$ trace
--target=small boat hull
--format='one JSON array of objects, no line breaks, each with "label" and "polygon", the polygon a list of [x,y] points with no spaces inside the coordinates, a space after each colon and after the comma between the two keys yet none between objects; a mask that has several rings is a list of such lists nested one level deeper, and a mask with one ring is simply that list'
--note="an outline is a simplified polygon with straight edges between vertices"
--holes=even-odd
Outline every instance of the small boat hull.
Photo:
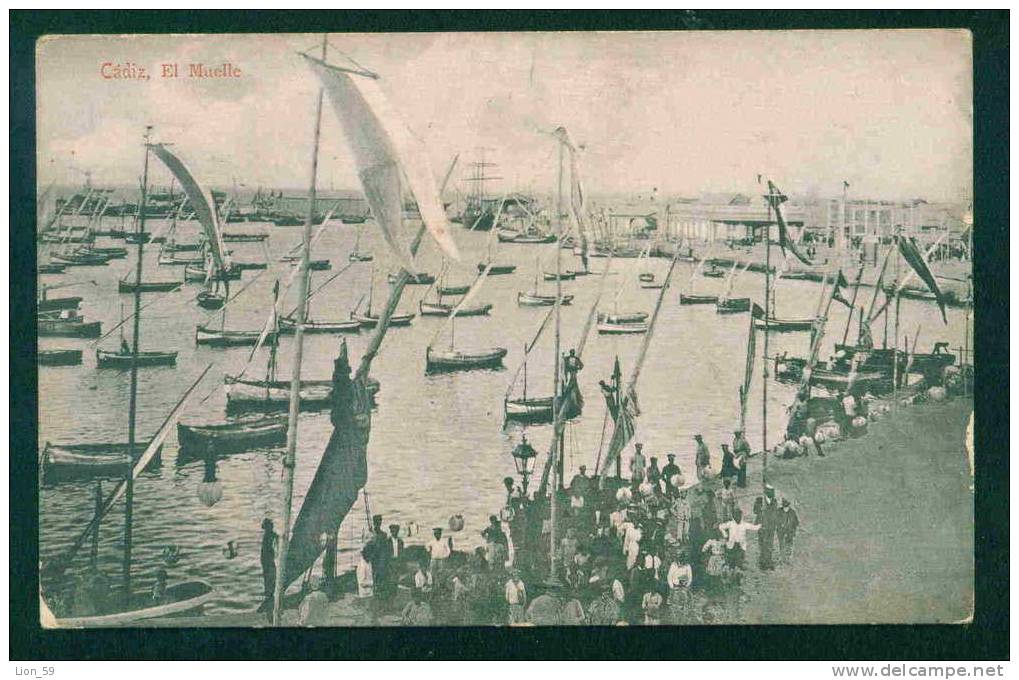
[{"label": "small boat hull", "polygon": [[757,329],[766,330],[770,332],[791,332],[810,331],[815,323],[815,319],[792,319],[770,318],[768,319],[755,319],[754,324]]},{"label": "small boat hull", "polygon": [[[304,333],[337,333],[358,332],[362,326],[357,320],[324,321],[306,320],[304,327]],[[288,334],[295,334],[297,325],[296,320],[289,317],[281,317],[279,321],[281,333]]]},{"label": "small boat hull", "polygon": [[459,371],[502,367],[503,358],[508,354],[506,348],[496,348],[466,352],[455,350],[436,351],[426,347],[426,373]]},{"label": "small boat hull", "polygon": [[140,621],[162,617],[179,615],[197,610],[213,599],[214,593],[212,586],[205,582],[195,580],[167,586],[162,603],[153,604],[149,593],[138,593],[132,596],[133,608],[117,613],[95,616],[59,618],[55,619],[55,628],[85,628],[128,625]]},{"label": "small boat hull", "polygon": [[[43,480],[46,484],[102,477],[122,477],[127,473],[131,465],[128,443],[76,444],[63,445],[46,442],[40,456]],[[158,467],[161,463],[161,445],[146,468]],[[135,456],[140,455],[148,445],[148,441],[138,441],[135,446]]]},{"label": "small boat hull", "polygon": [[37,354],[37,362],[40,365],[53,366],[67,366],[80,365],[82,362],[82,351],[75,349],[57,349],[55,350],[39,350]]},{"label": "small boat hull", "polygon": [[233,266],[241,271],[258,270],[264,270],[268,268],[268,262],[244,262],[234,261]]},{"label": "small boat hull", "polygon": [[265,240],[269,237],[267,234],[251,233],[224,233],[222,235],[224,242],[260,242]]},{"label": "small boat hull", "polygon": [[223,307],[225,303],[225,296],[220,294],[203,291],[196,296],[197,304],[204,309],[211,310],[217,310]]},{"label": "small boat hull", "polygon": [[718,302],[718,297],[711,295],[696,295],[680,294],[680,305],[715,304]]},{"label": "small boat hull", "polygon": [[182,287],[182,282],[178,281],[151,281],[138,283],[121,280],[118,283],[118,290],[120,293],[147,292],[167,292],[176,290]]},{"label": "small boat hull", "polygon": [[[556,295],[542,295],[534,293],[528,293],[518,292],[517,299],[519,306],[551,306],[555,304]],[[567,305],[571,303],[574,295],[562,295],[560,305]]]},{"label": "small boat hull", "polygon": [[96,360],[97,368],[106,368],[129,369],[134,365],[141,367],[158,366],[175,366],[178,352],[161,352],[157,351],[139,352],[136,357],[131,353],[126,354],[101,350],[96,349]]},{"label": "small boat hull", "polygon": [[[309,260],[309,271],[323,271],[331,269],[331,262],[327,259],[321,259],[317,260]],[[300,265],[302,259],[298,256],[285,256],[279,259],[282,262],[290,263],[292,265]]]},{"label": "small boat hull", "polygon": [[[512,274],[517,269],[516,265],[502,264],[492,264],[489,272],[489,276],[496,275],[505,275]],[[486,263],[479,263],[477,266],[479,272],[483,272],[489,265]]]},{"label": "small boat hull", "polygon": [[[206,281],[207,273],[204,267],[195,265],[187,265],[184,271],[184,280],[187,282],[202,282]],[[211,280],[227,281],[236,280],[240,280],[242,271],[236,268],[232,268],[228,270],[215,273],[208,277]]]},{"label": "small boat hull", "polygon": [[742,313],[750,311],[751,303],[750,298],[730,298],[723,300],[719,300],[716,304],[716,312],[725,314],[728,313]]},{"label": "small boat hull", "polygon": [[647,332],[648,328],[648,324],[642,320],[638,322],[617,323],[605,322],[598,322],[597,329],[599,334],[619,335],[626,334],[642,334]]},{"label": "small boat hull", "polygon": [[[416,277],[412,276],[407,280],[407,285],[430,285],[435,282],[435,276],[427,273],[418,273]],[[398,276],[395,274],[389,274],[388,279],[389,283],[396,283]]]},{"label": "small boat hull", "polygon": [[460,285],[456,286],[441,286],[436,289],[440,295],[465,295],[470,289],[470,285]]},{"label": "small boat hull", "polygon": [[[233,413],[253,411],[261,412],[286,411],[289,407],[292,381],[273,381],[240,379],[229,375],[224,377],[228,412]],[[330,408],[332,403],[332,392],[333,384],[331,380],[302,380],[299,392],[299,405],[302,410],[320,410]],[[369,378],[367,385],[368,396],[374,397],[380,389],[380,384],[373,378]]]},{"label": "small boat hull", "polygon": [[39,318],[37,322],[37,332],[40,337],[46,336],[53,337],[69,337],[96,338],[101,335],[101,321],[87,322],[79,320],[57,319],[45,319]]},{"label": "small boat hull", "polygon": [[111,258],[105,255],[95,254],[68,254],[66,255],[52,255],[52,259],[58,263],[67,266],[106,266]]},{"label": "small boat hull", "polygon": [[37,270],[39,274],[57,274],[64,273],[67,265],[66,264],[52,263],[38,264]]},{"label": "small boat hull", "polygon": [[37,310],[40,312],[69,309],[77,309],[83,299],[77,295],[72,297],[54,298],[45,299],[37,301]]},{"label": "small boat hull", "polygon": [[348,256],[348,261],[353,262],[369,262],[373,261],[373,255],[368,253],[351,252]]},{"label": "small boat hull", "polygon": [[510,230],[501,229],[497,231],[497,237],[500,242],[522,244],[543,244],[554,243],[556,240],[556,234],[531,234]]},{"label": "small boat hull", "polygon": [[547,281],[553,281],[557,280],[566,281],[574,280],[577,274],[575,272],[567,270],[557,274],[554,272],[543,272],[543,279]]},{"label": "small boat hull", "polygon": [[[550,423],[554,420],[553,403],[553,397],[540,397],[536,398],[507,399],[504,402],[504,416],[507,421],[532,424]],[[566,419],[571,419],[580,415],[581,411],[577,402],[572,401],[577,407],[568,410],[562,415]]]},{"label": "small boat hull", "polygon": [[[418,303],[421,316],[442,316],[447,317],[451,315],[457,305],[449,305],[438,303],[430,303],[422,301]],[[457,317],[488,315],[493,306],[492,304],[482,304],[463,308],[457,313]]]},{"label": "small boat hull", "polygon": [[[366,328],[372,328],[376,327],[379,321],[379,317],[377,316],[355,313],[351,312],[351,319],[358,321],[361,327]],[[413,314],[393,314],[390,319],[389,326],[394,327],[409,326],[415,315]]]},{"label": "small boat hull", "polygon": [[600,323],[619,324],[638,323],[645,322],[649,315],[646,313],[640,312],[624,314],[605,313],[599,312],[596,319]]},{"label": "small boat hull", "polygon": [[[196,326],[195,341],[197,345],[207,345],[216,347],[239,346],[253,346],[257,343],[262,331],[235,331],[211,329],[204,326]],[[272,333],[268,333],[266,339],[271,341]]]},{"label": "small boat hull", "polygon": [[180,448],[177,460],[178,465],[198,459],[202,459],[210,452],[215,455],[242,452],[257,448],[273,447],[286,443],[288,419],[280,414],[267,417],[246,418],[218,423],[178,423],[177,428]]}]

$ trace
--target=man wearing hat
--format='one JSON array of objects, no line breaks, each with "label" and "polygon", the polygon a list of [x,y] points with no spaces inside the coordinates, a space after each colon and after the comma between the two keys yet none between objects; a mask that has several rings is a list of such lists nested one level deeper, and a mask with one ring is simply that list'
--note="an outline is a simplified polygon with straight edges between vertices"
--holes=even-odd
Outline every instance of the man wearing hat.
[{"label": "man wearing hat", "polygon": [[787,564],[791,561],[791,557],[794,539],[799,525],[799,521],[797,513],[792,507],[788,498],[781,499],[781,511],[779,512],[778,529],[777,533],[780,552],[780,559],[782,563]]},{"label": "man wearing hat", "polygon": [[734,462],[737,468],[737,486],[740,488],[746,488],[747,484],[747,460],[750,454],[750,446],[744,435],[743,429],[737,429],[734,433],[732,448],[734,456]]},{"label": "man wearing hat", "polygon": [[383,516],[375,513],[372,517],[372,537],[366,547],[367,558],[371,566],[374,586],[379,590],[380,599],[385,599],[387,592],[387,586],[390,576],[391,550],[389,544],[389,538],[383,528]]},{"label": "man wearing hat", "polygon": [[694,438],[696,442],[696,450],[695,459],[698,479],[702,481],[710,477],[710,469],[711,465],[710,452],[701,434],[696,434]]},{"label": "man wearing hat", "polygon": [[678,491],[678,487],[673,482],[674,478],[682,475],[680,467],[675,462],[676,455],[670,452],[667,456],[668,463],[662,469],[662,476],[665,482],[666,495],[670,497],[675,496]]},{"label": "man wearing hat", "polygon": [[775,538],[779,525],[780,511],[775,495],[775,489],[770,484],[766,484],[764,497],[759,507],[756,524],[761,527],[758,533],[759,543],[759,569],[764,570],[771,570],[775,568],[773,555]]}]

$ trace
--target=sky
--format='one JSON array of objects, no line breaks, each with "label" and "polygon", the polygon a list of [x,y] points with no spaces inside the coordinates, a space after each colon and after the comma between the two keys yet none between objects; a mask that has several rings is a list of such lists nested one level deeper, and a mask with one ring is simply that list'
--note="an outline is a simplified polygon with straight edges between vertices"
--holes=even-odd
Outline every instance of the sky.
[{"label": "sky", "polygon": [[[838,196],[846,179],[855,197],[967,202],[972,194],[972,93],[971,38],[965,30],[894,30],[886,31],[812,31],[331,34],[328,61],[349,66],[348,57],[378,74],[389,101],[427,148],[435,172],[443,172],[455,153],[468,162],[484,147],[486,158],[498,164],[492,190],[548,192],[555,181],[557,160],[551,130],[563,124],[582,149],[579,167],[589,192],[648,193],[654,186],[665,196],[691,196],[714,191],[756,192],[757,173],[770,177],[789,194]],[[156,141],[170,142],[203,182],[216,186],[308,188],[318,82],[296,52],[319,49],[321,36],[306,34],[265,35],[49,36],[37,44],[38,183],[81,183],[87,170],[98,185],[137,185],[142,170],[142,131],[151,123]],[[335,113],[327,105],[322,120],[319,187],[357,188],[351,156]],[[188,64],[216,65],[228,62],[242,71],[237,79],[187,79]],[[150,72],[150,80],[103,79],[100,68],[106,63],[139,65]],[[179,63],[179,79],[160,79],[159,64]],[[153,168],[153,182],[169,183],[165,170]]]}]

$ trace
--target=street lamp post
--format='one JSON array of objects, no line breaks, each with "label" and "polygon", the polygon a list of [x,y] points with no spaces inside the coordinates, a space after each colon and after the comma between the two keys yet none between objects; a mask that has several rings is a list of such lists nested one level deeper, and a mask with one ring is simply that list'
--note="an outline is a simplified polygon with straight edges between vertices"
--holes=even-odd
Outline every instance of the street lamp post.
[{"label": "street lamp post", "polygon": [[523,497],[527,497],[529,478],[533,472],[537,455],[536,450],[529,444],[524,436],[521,441],[511,452],[516,470],[521,478]]}]

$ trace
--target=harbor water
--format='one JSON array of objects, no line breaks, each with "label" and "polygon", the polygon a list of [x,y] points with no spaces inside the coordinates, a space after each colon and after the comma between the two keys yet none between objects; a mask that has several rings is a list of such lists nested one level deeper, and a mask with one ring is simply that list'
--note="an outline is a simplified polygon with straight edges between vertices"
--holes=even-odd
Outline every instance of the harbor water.
[{"label": "harbor water", "polygon": [[[482,544],[480,532],[504,501],[503,477],[516,474],[510,452],[524,433],[541,454],[535,476],[540,478],[551,437],[551,426],[503,425],[503,403],[516,369],[548,308],[517,306],[516,294],[537,288],[554,294],[555,282],[542,281],[537,269],[555,270],[556,245],[491,244],[494,236],[455,229],[463,261],[451,264],[447,284],[469,284],[492,247],[494,261],[517,264],[515,274],[490,277],[476,299],[494,305],[490,315],[456,320],[454,343],[459,350],[506,347],[505,369],[425,375],[425,346],[449,347],[451,332],[443,318],[417,316],[410,327],[391,329],[371,370],[380,383],[368,452],[369,474],[366,492],[345,520],[340,532],[340,569],[351,568],[366,533],[368,512],[383,514],[385,521],[421,530],[407,542],[423,542],[433,526],[447,527],[450,515],[463,514],[466,527],[452,535],[458,549]],[[137,588],[149,587],[158,568],[168,569],[170,583],[197,577],[215,586],[216,598],[206,611],[223,613],[254,608],[263,595],[259,554],[260,522],[268,516],[280,524],[283,449],[257,450],[221,458],[216,472],[224,488],[222,501],[208,508],[196,497],[204,466],[199,462],[177,466],[176,434],[170,434],[158,469],[143,474],[135,486],[133,576]],[[664,465],[666,453],[675,453],[688,483],[695,481],[693,434],[703,434],[718,468],[721,442],[730,442],[738,419],[750,315],[717,314],[713,305],[680,306],[679,292],[718,293],[723,280],[693,276],[694,264],[677,264],[636,389],[640,410],[636,439]],[[245,272],[241,281],[231,283],[232,294],[248,286],[223,313],[200,310],[193,300],[201,285],[185,284],[178,292],[143,294],[140,350],[179,350],[176,367],[139,368],[137,423],[140,439],[148,438],[207,364],[214,364],[182,415],[185,422],[224,416],[223,373],[263,377],[268,349],[221,349],[195,345],[195,326],[203,323],[238,330],[260,329],[270,312],[274,281],[286,287],[291,265],[276,261],[299,243],[302,228],[243,222],[226,231],[267,231],[272,237],[264,243],[227,243],[236,261],[270,261],[269,270]],[[74,367],[39,367],[40,443],[126,442],[130,372],[96,368],[94,340],[40,337],[40,348],[81,348],[85,363]],[[617,355],[626,382],[645,336],[599,336],[593,328],[584,350],[579,383],[585,400],[584,413],[566,427],[564,462],[567,480],[584,464],[592,472],[612,433],[597,381],[609,379]],[[359,249],[374,252],[375,263],[355,263],[311,300],[311,318],[323,321],[344,319],[367,291],[375,271],[374,309],[380,309],[388,293],[386,274],[397,269],[370,220],[364,225]],[[50,295],[82,295],[81,314],[109,329],[132,310],[133,296],[117,293],[117,278],[133,279],[135,246],[129,245],[129,257],[102,267],[71,267],[61,276],[42,275],[41,284],[82,283]],[[40,487],[40,557],[43,562],[62,554],[88,523],[94,508],[94,481]],[[954,351],[965,343],[965,309],[949,308],[946,326],[933,302],[902,299],[898,333],[925,352],[942,340]],[[638,287],[644,260],[614,259],[604,280],[600,310],[651,313],[659,291]],[[332,429],[328,411],[300,415],[294,510],[299,508]],[[371,334],[305,335],[303,378],[328,379],[342,338],[356,363]],[[603,277],[592,275],[561,283],[573,304],[562,307],[562,351],[575,347]],[[347,266],[357,228],[334,221],[323,230],[312,256],[332,260],[332,270],[313,272],[312,289]],[[811,317],[819,303],[820,283],[784,279],[777,287],[777,317]],[[551,323],[531,353],[527,369],[527,396],[551,396],[554,356]],[[122,502],[101,526],[99,565],[114,579],[119,577],[123,546]],[[784,428],[794,386],[768,382],[768,442],[773,445]],[[745,427],[755,450],[763,444],[761,356],[757,358]],[[807,355],[809,333],[772,334],[768,354]],[[183,279],[183,267],[157,266],[158,245],[146,245],[145,280]],[[847,309],[835,302],[820,357],[827,358],[846,327]],[[733,293],[763,303],[764,276],[749,271],[736,279]],[[418,259],[423,270],[438,275],[442,265],[434,244],[426,240]],[[290,379],[293,338],[285,335],[280,344],[278,378]],[[408,286],[399,310],[415,311],[428,286]],[[178,229],[178,241],[197,240],[198,223],[185,221]],[[170,544],[179,547],[180,560],[167,567],[161,553]],[[670,262],[653,258],[648,266],[661,281]],[[578,269],[579,259],[562,250],[563,269]],[[116,331],[97,346],[111,350],[121,342]],[[293,284],[281,309],[294,309],[297,286]],[[873,327],[875,342],[881,345],[885,330],[880,320]],[[889,313],[888,344],[894,344],[894,309]],[[859,304],[869,304],[872,288],[860,288]],[[592,258],[591,269],[601,271],[608,261]],[[146,230],[160,232],[161,220],[149,220]],[[78,568],[87,560],[87,546],[75,560]],[[224,548],[232,540],[238,548],[234,558]],[[119,226],[120,219],[105,218],[105,228]],[[522,372],[512,394],[522,394]],[[123,245],[102,237],[96,245]],[[103,480],[104,493],[112,489],[115,480]],[[130,342],[131,323],[122,329]],[[855,340],[855,317],[848,338]]]}]

